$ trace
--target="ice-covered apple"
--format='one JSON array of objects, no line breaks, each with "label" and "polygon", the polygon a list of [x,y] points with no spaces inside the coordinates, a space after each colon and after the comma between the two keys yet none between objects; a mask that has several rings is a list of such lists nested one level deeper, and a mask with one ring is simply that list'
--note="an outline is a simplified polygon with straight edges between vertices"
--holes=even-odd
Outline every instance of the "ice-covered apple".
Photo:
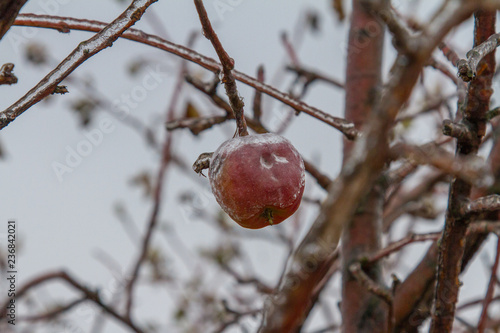
[{"label": "ice-covered apple", "polygon": [[283,137],[275,134],[268,133],[238,137],[225,141],[213,154],[210,161],[209,178],[213,194],[224,211],[234,220],[243,227],[254,229],[262,228],[269,225],[278,224],[293,214],[298,208],[304,191],[305,179],[304,164],[300,155],[290,142]]}]

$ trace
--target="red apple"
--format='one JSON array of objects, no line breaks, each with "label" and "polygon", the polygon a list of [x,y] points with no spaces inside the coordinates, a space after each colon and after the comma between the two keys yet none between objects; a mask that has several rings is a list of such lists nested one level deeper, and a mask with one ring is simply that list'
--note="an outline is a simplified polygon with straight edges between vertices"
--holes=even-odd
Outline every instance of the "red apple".
[{"label": "red apple", "polygon": [[209,178],[213,194],[222,208],[232,219],[245,228],[256,229],[280,223],[294,213],[300,204],[304,189],[305,181],[304,163],[300,155],[290,142],[283,137],[272,133],[235,137],[225,142],[214,152],[210,162]]}]

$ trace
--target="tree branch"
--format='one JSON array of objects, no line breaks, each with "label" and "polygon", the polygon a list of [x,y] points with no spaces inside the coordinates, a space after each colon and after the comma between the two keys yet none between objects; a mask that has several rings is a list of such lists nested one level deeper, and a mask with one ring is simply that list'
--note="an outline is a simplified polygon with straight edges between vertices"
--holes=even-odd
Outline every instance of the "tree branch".
[{"label": "tree branch", "polygon": [[449,119],[445,119],[443,122],[443,129],[442,131],[444,135],[452,137],[458,139],[462,141],[472,141],[474,133],[472,133],[470,129],[466,124],[460,123],[455,123]]},{"label": "tree branch", "polygon": [[146,9],[157,0],[134,0],[127,10],[118,17],[111,23],[95,35],[86,41],[82,42],[52,71],[24,96],[8,108],[0,113],[0,130],[6,126],[30,107],[37,103],[45,97],[53,92],[56,86],[87,59],[104,49],[111,46],[116,39],[126,30],[141,18]]},{"label": "tree branch", "polygon": [[58,307],[55,309],[42,314],[37,315],[33,315],[25,317],[22,317],[18,320],[23,321],[27,321],[32,322],[37,321],[50,320],[68,311],[87,300],[86,296],[85,298],[83,298],[77,299],[63,306]]},{"label": "tree branch", "polygon": [[[434,295],[434,311],[431,324],[430,333],[446,333],[451,332],[454,319],[460,284],[458,278],[462,265],[462,261],[466,244],[466,234],[468,223],[468,217],[462,214],[463,201],[471,195],[471,185],[459,178],[455,178],[450,185],[449,197],[443,234],[439,248],[436,289]],[[475,156],[486,130],[486,114],[489,109],[490,97],[492,93],[491,85],[495,67],[495,52],[490,52],[480,61],[481,70],[480,75],[469,84],[464,116],[462,123],[468,126],[473,133],[470,139],[457,139],[456,155],[461,156]],[[487,11],[477,10],[475,14],[474,46],[482,43],[495,32],[496,11]]]},{"label": "tree branch", "polygon": [[497,246],[495,260],[493,265],[491,269],[491,274],[490,279],[485,297],[483,301],[483,306],[479,321],[477,327],[478,327],[477,332],[480,333],[486,332],[485,331],[488,319],[488,308],[492,301],[494,294],[495,287],[497,279],[497,273],[500,261],[500,239],[497,235]]},{"label": "tree branch", "polygon": [[[215,87],[211,86],[208,86],[198,79],[189,75],[186,75],[186,81],[205,94],[211,99],[214,104],[226,111],[226,116],[214,116],[174,120],[167,122],[166,126],[167,130],[174,130],[180,128],[189,128],[195,135],[206,129],[234,118],[234,115],[229,104],[217,95]],[[319,185],[325,189],[332,183],[331,179],[316,168],[313,164],[309,162],[303,157],[305,169],[308,173],[316,179]],[[251,129],[258,133],[270,133],[261,123],[260,120],[258,120],[246,117],[246,123]]]},{"label": "tree branch", "polygon": [[321,210],[313,225],[297,249],[292,255],[276,294],[266,303],[261,332],[287,331],[288,327],[294,327],[290,332],[298,329],[313,301],[306,297],[314,290],[321,287],[320,283],[328,270],[326,264],[328,256],[336,248],[343,227],[352,217],[360,201],[365,197],[367,188],[371,188],[380,175],[387,161],[388,150],[387,143],[387,136],[397,114],[410,95],[422,69],[435,47],[453,27],[467,19],[478,5],[462,0],[458,6],[455,2],[446,2],[446,8],[440,14],[439,20],[429,25],[433,32],[419,38],[419,46],[410,59],[398,57],[395,62],[387,85],[367,122],[368,126],[361,140],[357,140],[355,149],[356,153],[350,161],[345,164],[340,175],[330,188]]},{"label": "tree branch", "polygon": [[290,65],[286,67],[286,69],[295,73],[300,77],[306,78],[306,84],[309,84],[316,80],[325,82],[339,88],[344,88],[345,85],[336,79],[327,76],[316,71],[313,71],[300,66],[294,65]]},{"label": "tree branch", "polygon": [[20,10],[28,0],[5,0],[0,2],[0,39],[2,39],[5,34],[10,28],[14,21]]},{"label": "tree branch", "polygon": [[221,62],[223,77],[222,81],[224,84],[227,95],[236,120],[238,133],[239,136],[244,136],[248,135],[247,127],[244,116],[244,103],[239,95],[234,77],[232,71],[234,68],[234,61],[227,53],[223,47],[217,35],[213,29],[202,0],[194,0],[195,5],[203,28],[203,33],[206,38],[210,40]]},{"label": "tree branch", "polygon": [[463,204],[460,213],[464,216],[469,216],[487,212],[494,212],[500,210],[500,195],[494,194],[492,195],[485,196],[477,199]]},{"label": "tree branch", "polygon": [[[276,99],[298,111],[303,112],[335,128],[341,132],[350,140],[354,140],[358,135],[358,131],[353,124],[341,118],[333,116],[303,102],[296,99],[289,95],[277,89],[243,73],[233,70],[233,74],[235,79],[263,93]],[[135,29],[128,29],[121,37],[158,48],[195,63],[215,73],[222,71],[222,66],[214,60],[183,46],[169,42],[159,37],[147,34],[142,31]],[[80,19],[43,15],[25,14],[20,14],[13,25],[40,27],[66,31],[69,30],[77,30],[99,32],[107,25],[102,22]]]},{"label": "tree branch", "polygon": [[[28,291],[37,286],[51,280],[62,280],[77,290],[83,293],[85,298],[100,307],[105,313],[114,318],[131,329],[133,331],[137,333],[142,333],[144,332],[131,321],[131,319],[120,315],[117,311],[102,301],[97,291],[94,291],[76,281],[71,275],[63,271],[58,271],[41,275],[30,281],[20,288],[18,290],[16,294],[16,300],[18,300],[24,296]],[[0,320],[6,316],[6,311],[9,300],[7,300],[2,306],[0,313]]]},{"label": "tree branch", "polygon": [[[162,194],[167,168],[171,160],[172,133],[168,131],[162,149],[162,153],[155,186],[153,194],[153,208],[151,212],[145,235],[142,241],[140,254],[134,265],[128,282],[125,288],[126,300],[126,314],[127,318],[131,318],[131,314],[133,302],[133,294],[135,285],[139,277],[140,270],[143,264],[146,260],[148,256],[153,233],[158,223],[159,215],[162,202]],[[186,61],[182,60],[176,83],[174,87],[170,103],[167,109],[165,118],[167,122],[171,121],[174,117],[176,106],[181,94],[187,69],[187,65]],[[188,42],[189,46],[194,40],[192,35]]]},{"label": "tree branch", "polygon": [[458,69],[458,74],[462,80],[468,82],[472,80],[476,77],[478,71],[478,67],[481,60],[487,55],[494,51],[500,44],[500,34],[493,34],[486,40],[469,51],[466,55],[468,59],[463,59],[459,60],[457,65]]},{"label": "tree branch", "polygon": [[442,171],[447,174],[452,175],[461,179],[469,184],[473,184],[479,187],[485,187],[490,186],[493,180],[493,176],[488,166],[481,157],[473,156],[455,156],[451,153],[433,143],[420,146],[415,146],[403,144],[396,144],[391,150],[395,157],[403,156],[414,163],[421,164],[428,164]]}]

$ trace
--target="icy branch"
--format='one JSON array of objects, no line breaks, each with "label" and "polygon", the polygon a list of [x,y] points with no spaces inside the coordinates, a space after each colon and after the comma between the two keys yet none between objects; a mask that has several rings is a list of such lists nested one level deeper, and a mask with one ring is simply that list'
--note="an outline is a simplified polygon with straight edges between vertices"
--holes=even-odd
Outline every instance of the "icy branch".
[{"label": "icy branch", "polygon": [[[236,70],[232,70],[235,79],[269,96],[274,98],[291,107],[295,110],[303,112],[335,128],[344,134],[348,139],[353,140],[358,136],[358,131],[352,123],[342,118],[335,117],[294,98],[288,94],[281,91],[256,79]],[[128,29],[121,37],[158,48],[195,63],[215,73],[221,72],[222,67],[219,63],[186,47],[165,40],[159,37],[147,34],[140,30],[134,29]],[[60,31],[77,30],[99,32],[107,25],[102,22],[80,19],[43,15],[25,14],[18,17],[13,25],[40,27],[55,29]]]},{"label": "icy branch", "polygon": [[141,18],[146,9],[157,0],[135,0],[124,12],[111,23],[103,28],[101,31],[86,41],[82,42],[53,70],[33,88],[25,95],[15,103],[4,111],[0,113],[0,130],[6,126],[29,108],[53,92],[56,86],[87,59],[104,49],[111,46],[116,39],[126,30]]}]

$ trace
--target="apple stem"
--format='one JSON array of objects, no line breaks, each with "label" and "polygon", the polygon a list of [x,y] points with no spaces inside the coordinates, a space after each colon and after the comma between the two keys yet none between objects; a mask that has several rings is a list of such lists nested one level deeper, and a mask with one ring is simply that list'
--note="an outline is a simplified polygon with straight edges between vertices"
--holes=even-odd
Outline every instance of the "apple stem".
[{"label": "apple stem", "polygon": [[238,135],[240,136],[244,136],[248,135],[247,124],[244,115],[244,103],[238,92],[235,79],[232,72],[234,68],[234,60],[228,54],[223,47],[216,33],[213,29],[202,0],[194,0],[195,5],[203,28],[203,33],[206,38],[210,40],[221,62],[223,78],[222,79],[230,104],[236,120]]},{"label": "apple stem", "polygon": [[265,207],[263,215],[267,220],[269,224],[269,225],[273,225],[273,213],[272,209],[266,208]]}]

